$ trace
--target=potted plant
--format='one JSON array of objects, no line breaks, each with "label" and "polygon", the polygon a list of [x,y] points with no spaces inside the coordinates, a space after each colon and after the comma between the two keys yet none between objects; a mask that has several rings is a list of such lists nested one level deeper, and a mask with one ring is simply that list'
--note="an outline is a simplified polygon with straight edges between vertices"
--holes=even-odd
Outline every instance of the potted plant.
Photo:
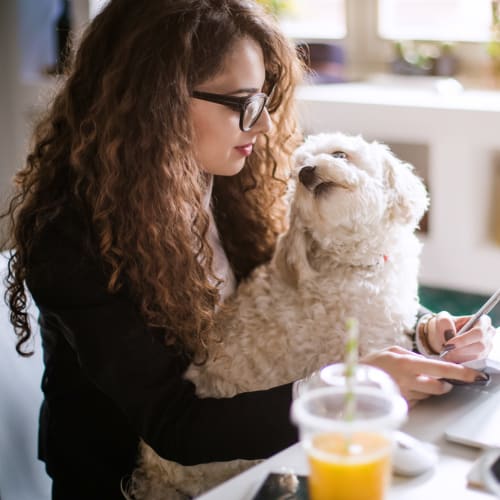
[{"label": "potted plant", "polygon": [[492,0],[491,4],[492,10],[492,17],[491,38],[487,48],[489,54],[492,60],[494,73],[500,77],[500,0]]},{"label": "potted plant", "polygon": [[277,17],[291,9],[290,8],[291,0],[257,0],[257,2],[264,6],[268,10],[272,13]]}]

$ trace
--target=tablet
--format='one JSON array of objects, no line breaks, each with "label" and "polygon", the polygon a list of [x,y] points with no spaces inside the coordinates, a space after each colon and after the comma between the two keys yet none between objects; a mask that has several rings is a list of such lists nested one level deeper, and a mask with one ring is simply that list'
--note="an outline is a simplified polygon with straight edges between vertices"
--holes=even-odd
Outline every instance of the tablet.
[{"label": "tablet", "polygon": [[463,387],[458,395],[464,399],[464,414],[449,424],[445,433],[445,438],[451,441],[478,448],[500,447],[500,376],[497,372],[491,375],[491,383],[485,387]]},{"label": "tablet", "polygon": [[490,374],[495,374],[500,373],[500,361],[495,359],[488,358],[484,359],[480,359],[467,362],[463,363],[463,366],[466,366],[475,369],[479,371],[483,371]]}]

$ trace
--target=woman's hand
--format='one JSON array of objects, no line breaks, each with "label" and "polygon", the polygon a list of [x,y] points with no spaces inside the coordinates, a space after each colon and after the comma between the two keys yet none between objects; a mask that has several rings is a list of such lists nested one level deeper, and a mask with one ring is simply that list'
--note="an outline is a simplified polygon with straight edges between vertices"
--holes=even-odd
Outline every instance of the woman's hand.
[{"label": "woman's hand", "polygon": [[449,383],[440,379],[452,379],[468,383],[479,382],[485,382],[489,377],[473,369],[445,361],[427,358],[398,346],[394,346],[370,354],[364,357],[360,362],[380,368],[389,374],[399,386],[402,395],[407,401],[410,407],[414,406],[417,402],[430,396],[444,394],[450,391],[453,386]]},{"label": "woman's hand", "polygon": [[484,314],[471,329],[460,336],[456,336],[456,332],[463,326],[470,317],[468,316],[460,316],[456,317],[452,316],[447,312],[444,311],[439,313],[430,319],[428,325],[428,340],[431,347],[434,351],[440,353],[444,350],[448,350],[443,359],[456,363],[462,363],[468,361],[487,357],[492,347],[493,340],[496,330],[491,324],[491,318]]}]

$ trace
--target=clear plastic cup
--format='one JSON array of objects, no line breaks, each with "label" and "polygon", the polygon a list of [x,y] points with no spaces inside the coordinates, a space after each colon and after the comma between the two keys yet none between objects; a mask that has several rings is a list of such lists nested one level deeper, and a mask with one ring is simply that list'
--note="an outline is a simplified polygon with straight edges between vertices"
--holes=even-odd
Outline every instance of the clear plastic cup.
[{"label": "clear plastic cup", "polygon": [[[407,405],[397,389],[385,389],[377,385],[355,384],[350,392],[345,383],[319,386],[310,385],[293,403],[291,411],[292,419],[299,428],[300,439],[308,457],[310,469],[309,480],[309,493],[311,500],[381,500],[385,498],[391,478],[391,458],[393,446],[393,432],[406,419]],[[346,415],[346,399],[349,395],[354,395],[356,403],[354,415]]]},{"label": "clear plastic cup", "polygon": [[[369,365],[359,364],[354,371],[353,384],[357,386],[363,386],[379,388],[384,391],[392,392],[398,395],[400,394],[399,388],[392,378],[385,372],[378,368]],[[324,367],[313,374],[300,391],[305,392],[312,389],[321,387],[334,386],[341,387],[346,385],[346,367],[345,363],[335,363]]]}]

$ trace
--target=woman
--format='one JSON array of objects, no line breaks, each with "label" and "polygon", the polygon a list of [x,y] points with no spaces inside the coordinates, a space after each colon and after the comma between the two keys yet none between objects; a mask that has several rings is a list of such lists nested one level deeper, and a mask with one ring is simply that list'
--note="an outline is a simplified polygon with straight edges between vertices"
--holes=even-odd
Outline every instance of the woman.
[{"label": "woman", "polygon": [[[121,498],[120,484],[134,468],[140,436],[161,456],[186,465],[239,458],[265,458],[296,441],[296,431],[288,417],[292,393],[291,384],[225,399],[197,399],[193,385],[182,376],[190,362],[204,362],[206,342],[217,306],[254,267],[270,258],[278,233],[284,228],[284,194],[288,156],[297,143],[292,108],[293,91],[301,72],[294,50],[268,17],[254,3],[244,0],[112,0],[87,30],[63,87],[35,131],[34,145],[25,168],[17,174],[18,193],[11,203],[12,235],[8,283],[8,298],[18,339],[17,349],[22,354],[31,334],[25,307],[27,287],[39,308],[46,368],[42,384],[45,395],[40,422],[40,454],[53,481],[53,498]],[[365,360],[392,373],[410,402],[451,389],[441,378],[474,381],[481,374],[459,365],[428,359],[396,347],[376,354]],[[489,322],[485,321],[458,340],[449,361],[481,355],[488,349]],[[428,316],[425,330],[430,348],[440,350],[445,329],[452,336],[460,319]]]}]

